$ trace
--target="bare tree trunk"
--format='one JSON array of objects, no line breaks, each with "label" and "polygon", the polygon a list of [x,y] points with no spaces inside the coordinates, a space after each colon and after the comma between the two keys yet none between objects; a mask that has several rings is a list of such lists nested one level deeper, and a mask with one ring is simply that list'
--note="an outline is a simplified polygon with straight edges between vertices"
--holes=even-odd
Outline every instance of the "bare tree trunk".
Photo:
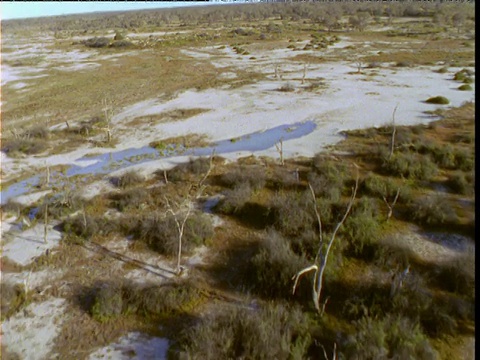
[{"label": "bare tree trunk", "polygon": [[306,83],[305,82],[306,74],[306,65],[305,63],[303,69],[302,84]]},{"label": "bare tree trunk", "polygon": [[396,204],[397,201],[400,193],[400,188],[398,188],[394,200],[391,205],[388,202],[385,196],[384,195],[383,199],[387,206],[389,210],[387,216],[387,221],[392,217],[393,213],[393,209]]},{"label": "bare tree trunk", "polygon": [[[356,183],[346,210],[344,216],[336,226],[324,253],[323,250],[323,238],[321,218],[317,208],[315,195],[313,189],[309,183],[309,185],[312,195],[314,203],[314,208],[319,228],[319,248],[314,264],[300,271],[295,275],[293,276],[292,280],[294,280],[293,293],[295,292],[298,282],[301,276],[311,271],[315,271],[312,292],[313,300],[315,308],[319,314],[323,314],[320,304],[321,295],[323,287],[323,278],[330,252],[338,231],[345,221],[349,214],[354,202],[358,188],[359,180],[358,166],[354,164],[357,169]],[[323,305],[323,310],[327,302],[326,300]]]},{"label": "bare tree trunk", "polygon": [[395,124],[395,114],[398,107],[398,103],[397,105],[394,109],[392,117],[392,125],[393,127],[391,140],[390,145],[390,151],[389,158],[391,158],[393,156],[395,145],[396,125]]},{"label": "bare tree trunk", "polygon": [[279,142],[280,143],[276,143],[275,146],[280,156],[280,162],[282,166],[284,166],[283,149],[283,138],[281,138]]},{"label": "bare tree trunk", "polygon": [[44,225],[44,243],[47,243],[48,231],[48,202],[46,202],[45,205]]},{"label": "bare tree trunk", "polygon": [[50,170],[48,165],[46,163],[46,185],[49,185],[50,179]]}]

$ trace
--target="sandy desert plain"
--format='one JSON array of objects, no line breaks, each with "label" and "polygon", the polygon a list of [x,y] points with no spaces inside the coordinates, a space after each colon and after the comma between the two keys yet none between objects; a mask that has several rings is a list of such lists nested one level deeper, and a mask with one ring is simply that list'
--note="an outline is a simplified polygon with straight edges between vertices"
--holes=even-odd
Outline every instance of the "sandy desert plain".
[{"label": "sandy desert plain", "polygon": [[[473,359],[475,342],[475,196],[475,25],[473,4],[417,5],[417,13],[407,12],[405,4],[375,5],[363,4],[262,4],[219,6],[186,10],[85,15],[1,22],[1,279],[2,359],[334,359]],[[312,287],[323,283],[316,310]],[[147,25],[153,16],[169,19],[160,25]],[[139,26],[124,26],[130,18],[146,20]],[[314,8],[325,16],[315,18],[309,15]],[[294,292],[294,275],[301,274]],[[401,11],[387,12],[397,5]]]}]

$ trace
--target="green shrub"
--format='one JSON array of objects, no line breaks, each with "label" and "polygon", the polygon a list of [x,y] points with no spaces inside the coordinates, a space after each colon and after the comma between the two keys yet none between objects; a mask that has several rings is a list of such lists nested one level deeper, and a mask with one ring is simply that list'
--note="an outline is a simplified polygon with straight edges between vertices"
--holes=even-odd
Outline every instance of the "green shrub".
[{"label": "green shrub", "polygon": [[302,233],[305,229],[309,229],[312,227],[314,220],[313,201],[311,195],[307,192],[302,193],[292,192],[288,192],[286,193],[280,193],[273,198],[272,203],[270,207],[274,218],[275,228],[282,232],[282,234],[289,236],[297,236]]},{"label": "green shrub", "polygon": [[265,186],[266,182],[266,177],[265,170],[262,166],[252,165],[248,166],[242,165],[238,165],[240,166],[235,166],[226,173],[222,175],[220,180],[223,185],[232,188],[245,184],[248,184],[252,190],[260,190]]},{"label": "green shrub", "polygon": [[179,345],[181,353],[179,358],[200,359],[280,359],[296,359],[307,358],[309,348],[311,341],[308,331],[308,320],[298,307],[288,308],[282,305],[269,305],[260,309],[253,309],[233,307],[214,313],[203,319],[195,326],[186,328],[180,336]]},{"label": "green shrub", "polygon": [[345,222],[340,232],[346,239],[354,253],[358,255],[363,252],[365,247],[369,248],[371,245],[376,243],[380,236],[379,210],[375,201],[372,199],[363,197],[354,206],[351,213]]},{"label": "green shrub", "polygon": [[411,359],[437,359],[437,354],[430,344],[427,337],[422,331],[418,324],[400,316],[396,315],[388,315],[382,319],[376,319],[366,316],[354,323],[356,330],[355,334],[350,337],[343,353],[348,359],[386,359],[390,358]]},{"label": "green shrub", "polygon": [[111,43],[111,47],[116,48],[120,48],[133,47],[134,45],[131,41],[125,40],[117,40],[119,41],[114,41]]},{"label": "green shrub", "polygon": [[139,209],[143,206],[147,205],[150,200],[150,193],[146,189],[140,188],[129,189],[124,191],[120,193],[114,193],[112,197],[115,206],[119,211],[123,211],[127,209]]},{"label": "green shrub", "polygon": [[50,132],[50,131],[47,126],[41,125],[35,125],[23,132],[22,137],[30,138],[43,139],[48,139]]},{"label": "green shrub", "polygon": [[104,234],[110,230],[106,226],[108,222],[106,219],[99,217],[92,217],[94,216],[80,214],[76,216],[68,218],[64,221],[62,227],[64,232],[70,235],[74,235],[84,239],[88,239],[97,234]]},{"label": "green shrub", "polygon": [[[195,159],[191,158],[188,163],[178,165],[172,169],[168,171],[168,179],[174,181],[178,181],[185,180],[188,175],[192,175],[199,176],[207,173],[210,167],[210,159],[205,157],[200,157]],[[163,170],[161,175],[163,178]]]},{"label": "green shrub", "polygon": [[454,78],[452,78],[456,81],[463,81],[467,76],[468,75],[464,73],[466,72],[460,71],[454,74]]},{"label": "green shrub", "polygon": [[472,181],[468,181],[468,180],[464,173],[460,172],[456,172],[451,175],[450,175],[448,181],[447,179],[446,185],[455,193],[463,195],[472,194],[473,192],[473,185]]},{"label": "green shrub", "polygon": [[106,47],[110,45],[110,41],[108,38],[104,37],[92,37],[94,38],[90,38],[84,41],[84,45],[88,47],[95,48],[99,48]]},{"label": "green shrub", "polygon": [[446,105],[450,103],[448,99],[446,97],[440,96],[434,96],[436,97],[432,97],[426,100],[425,102],[429,104],[433,104]]},{"label": "green shrub", "polygon": [[430,160],[429,156],[407,153],[406,154],[400,153],[395,153],[392,157],[385,159],[385,160],[382,166],[386,173],[392,175],[421,180],[429,180],[437,174],[438,170],[435,164]]},{"label": "green shrub", "polygon": [[361,183],[359,187],[360,193],[364,193],[364,194],[377,197],[383,200],[383,197],[388,198],[395,195],[399,187],[395,183],[393,180],[388,177],[384,177],[377,175],[373,173],[369,173],[365,179]]},{"label": "green shrub", "polygon": [[457,149],[454,153],[454,168],[457,169],[464,171],[470,171],[474,169],[475,164],[474,153],[465,149]]},{"label": "green shrub", "polygon": [[137,171],[131,170],[126,172],[122,175],[118,177],[112,178],[110,179],[112,184],[116,186],[121,188],[125,188],[133,186],[138,185],[144,181],[145,180],[143,176],[138,173]]},{"label": "green shrub", "polygon": [[1,298],[1,306],[0,308],[1,320],[7,319],[16,313],[20,310],[27,305],[27,295],[24,286],[19,284],[13,284],[8,282],[2,281],[1,292],[0,296]]},{"label": "green shrub", "polygon": [[118,286],[109,284],[98,289],[95,295],[92,308],[91,309],[91,314],[94,319],[101,322],[114,318],[118,316],[122,313],[123,306],[122,289]]},{"label": "green shrub", "polygon": [[448,71],[448,67],[445,66],[441,68],[436,71],[437,72],[443,74],[443,73],[447,73]]},{"label": "green shrub", "polygon": [[103,284],[94,290],[93,301],[90,310],[92,317],[96,320],[102,322],[124,315],[134,314],[147,317],[158,317],[175,315],[187,311],[191,311],[202,299],[198,290],[188,281],[182,281],[174,283],[169,283],[159,286],[147,286],[126,282],[122,284],[109,283]]},{"label": "green shrub", "polygon": [[470,77],[465,77],[462,82],[465,84],[471,84],[475,81]]},{"label": "green shrub", "polygon": [[16,139],[10,139],[3,141],[2,147],[2,151],[11,156],[15,156],[20,153],[30,155],[41,153],[47,149],[47,143],[44,139],[31,138],[20,138]]},{"label": "green shrub", "polygon": [[463,91],[471,91],[473,90],[472,86],[468,85],[469,84],[465,84],[460,86],[459,85],[458,90]]},{"label": "green shrub", "polygon": [[[178,239],[179,235],[175,218],[171,215],[165,217],[163,214],[158,214],[144,218],[141,220],[136,231],[137,235],[141,240],[146,242],[152,249],[166,255],[175,255],[178,251]],[[199,212],[193,212],[186,221],[182,241],[182,250],[185,254],[189,252],[195,247],[201,245],[208,239],[213,236],[213,227],[208,216]],[[179,214],[178,221],[182,223],[184,214]]]},{"label": "green shrub", "polygon": [[307,265],[306,260],[292,251],[289,241],[280,234],[270,229],[260,244],[258,252],[251,260],[251,272],[249,272],[250,277],[247,279],[256,292],[269,297],[289,298],[293,285],[292,278],[296,273]]},{"label": "green shrub", "polygon": [[138,303],[137,312],[146,316],[160,316],[173,315],[192,310],[201,300],[200,292],[190,283],[185,281],[177,284],[169,284],[161,286],[153,286],[144,288],[137,292],[134,296],[138,298],[137,303]]},{"label": "green shrub", "polygon": [[295,88],[293,84],[289,82],[283,85],[279,88],[278,87],[278,91],[283,92],[291,92],[295,91]]},{"label": "green shrub", "polygon": [[221,199],[215,208],[218,212],[225,214],[233,214],[239,211],[251,197],[252,191],[248,183],[244,183],[236,186],[232,189],[227,190],[223,199]]},{"label": "green shrub", "polygon": [[425,196],[418,198],[410,205],[408,213],[410,219],[424,225],[432,226],[455,222],[457,219],[457,215],[446,198],[440,195],[432,195],[430,196]]}]

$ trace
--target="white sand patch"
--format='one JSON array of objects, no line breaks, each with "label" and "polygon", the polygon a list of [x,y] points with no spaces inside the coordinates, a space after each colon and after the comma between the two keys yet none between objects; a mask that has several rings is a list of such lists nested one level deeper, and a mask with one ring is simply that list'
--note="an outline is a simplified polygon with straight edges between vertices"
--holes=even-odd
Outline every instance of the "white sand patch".
[{"label": "white sand patch", "polygon": [[[430,234],[423,234],[419,233],[418,229],[412,226],[410,229],[391,236],[388,240],[389,245],[394,245],[405,248],[411,249],[415,255],[416,255],[424,261],[437,264],[444,262],[448,262],[463,255],[467,251],[474,251],[475,246],[472,240],[456,235],[450,236],[444,234],[443,236],[439,235],[433,236]],[[438,238],[442,238],[443,240],[438,240]],[[448,242],[444,240],[447,237]]]},{"label": "white sand patch", "polygon": [[42,291],[50,287],[53,282],[58,279],[63,275],[63,271],[49,269],[35,272],[25,271],[18,273],[2,273],[2,283],[19,284],[26,284],[29,290],[35,289],[42,290]]},{"label": "white sand patch", "polygon": [[7,257],[12,261],[20,265],[25,266],[29,264],[37,257],[45,253],[47,249],[55,248],[58,244],[61,238],[61,232],[51,228],[53,224],[48,226],[47,238],[47,242],[44,242],[44,224],[38,224],[33,227],[22,232],[18,232],[10,233],[2,237],[2,241],[5,241],[3,248],[3,256]]},{"label": "white sand patch", "polygon": [[14,198],[12,198],[12,201],[24,206],[29,206],[35,203],[41,199],[46,195],[52,192],[52,190],[44,190],[46,191],[42,191],[19,196]]},{"label": "white sand patch", "polygon": [[136,359],[141,360],[154,359],[163,360],[167,358],[167,353],[169,345],[169,341],[164,338],[153,337],[137,332],[132,332],[121,338],[120,338],[118,342],[111,344],[96,351],[89,356],[90,360],[106,359],[117,360],[121,360]]},{"label": "white sand patch", "polygon": [[19,313],[7,320],[2,325],[2,343],[10,352],[18,354],[21,359],[30,360],[49,359],[53,357],[48,356],[53,346],[53,342],[58,333],[63,320],[62,316],[65,310],[65,299],[55,298],[41,303],[34,304],[30,304],[24,311]]},{"label": "white sand patch", "polygon": [[186,265],[190,266],[188,267],[193,267],[197,265],[201,265],[204,264],[204,260],[207,253],[208,253],[208,249],[205,245],[195,249],[195,250],[192,256],[186,261]]},{"label": "white sand patch", "polygon": [[82,198],[87,200],[91,199],[100,194],[108,193],[109,192],[115,189],[115,188],[109,181],[105,180],[99,180],[101,181],[96,181],[90,184],[85,185],[82,189],[81,193],[78,194],[82,197]]}]

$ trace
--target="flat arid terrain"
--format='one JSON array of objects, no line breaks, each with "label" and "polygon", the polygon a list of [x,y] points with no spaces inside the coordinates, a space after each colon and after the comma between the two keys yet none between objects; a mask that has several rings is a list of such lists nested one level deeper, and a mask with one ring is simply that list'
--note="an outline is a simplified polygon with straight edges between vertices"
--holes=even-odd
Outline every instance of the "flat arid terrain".
[{"label": "flat arid terrain", "polygon": [[1,21],[1,359],[475,359],[475,3],[395,2],[348,2],[266,3],[76,15]]}]

